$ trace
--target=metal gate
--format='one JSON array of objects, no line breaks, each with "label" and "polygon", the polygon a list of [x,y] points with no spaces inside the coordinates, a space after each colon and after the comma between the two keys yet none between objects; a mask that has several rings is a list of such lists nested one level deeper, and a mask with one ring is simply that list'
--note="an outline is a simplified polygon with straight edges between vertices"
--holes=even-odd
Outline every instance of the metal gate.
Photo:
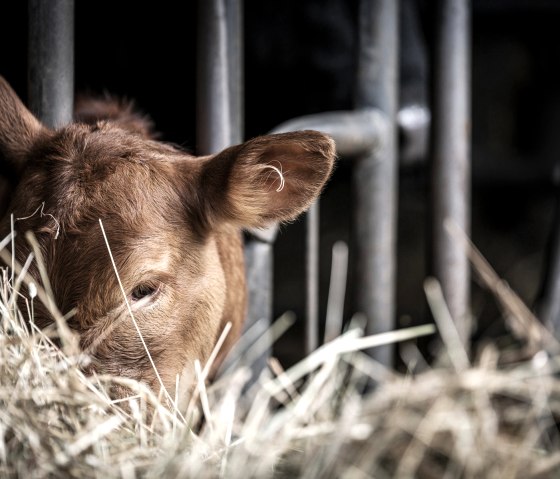
[{"label": "metal gate", "polygon": [[[399,0],[361,0],[359,12],[359,36],[358,69],[355,84],[355,107],[352,111],[330,112],[289,120],[275,128],[276,132],[303,129],[317,129],[331,134],[335,139],[340,162],[352,158],[356,205],[353,215],[357,290],[356,309],[367,317],[366,332],[370,334],[395,329],[396,235],[398,172],[398,134],[411,134],[406,125],[398,122]],[[432,152],[431,252],[434,274],[441,282],[450,310],[465,343],[467,339],[465,320],[469,310],[469,268],[461,244],[453,240],[445,226],[450,221],[468,233],[470,209],[469,113],[470,41],[469,0],[440,0],[437,5],[435,69],[433,78],[434,102],[431,111],[432,123]],[[199,103],[197,108],[198,142],[202,154],[212,153],[243,140],[243,0],[200,0],[198,6],[199,45],[197,70]],[[29,99],[31,108],[48,126],[61,126],[72,118],[74,87],[74,0],[29,0]],[[272,315],[272,258],[275,228],[264,231],[251,231],[247,238],[245,251],[250,299],[248,325],[260,320],[268,326]],[[319,207],[318,201],[307,214],[306,269],[306,348],[309,353],[319,345],[318,327]],[[388,346],[372,351],[372,355],[384,364],[392,365],[392,348]]]}]

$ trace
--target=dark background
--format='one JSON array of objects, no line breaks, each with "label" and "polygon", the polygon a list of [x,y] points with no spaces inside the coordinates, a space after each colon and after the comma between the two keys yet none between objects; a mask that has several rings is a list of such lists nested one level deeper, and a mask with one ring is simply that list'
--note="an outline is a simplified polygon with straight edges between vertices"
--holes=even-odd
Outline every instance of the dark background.
[{"label": "dark background", "polygon": [[[560,51],[557,29],[560,19],[560,2],[539,0],[480,0],[473,3],[472,76],[473,239],[484,255],[531,307],[536,302],[546,261],[546,247],[552,224],[558,178],[560,107],[558,62]],[[196,153],[196,2],[152,2],[76,1],[75,90],[97,93],[105,91],[136,100],[137,106],[152,117],[164,140],[177,143]],[[245,138],[265,133],[281,122],[308,113],[352,108],[355,61],[357,0],[284,0],[280,2],[245,0]],[[399,242],[397,308],[399,325],[422,323],[428,318],[421,284],[426,275],[426,167],[429,157],[401,166],[399,202]],[[304,230],[302,221],[282,228],[275,252],[275,316],[289,309],[295,311],[300,321],[278,346],[277,353],[286,363],[295,360],[303,351]],[[321,307],[324,314],[328,287],[331,247],[336,240],[350,241],[351,163],[341,160],[322,200],[321,253]],[[26,2],[5,2],[0,20],[0,71],[25,100],[26,96],[27,18]],[[423,63],[424,78],[412,78],[406,62],[401,66],[402,102],[428,101],[433,2],[411,1],[405,4],[417,14],[420,37],[408,57]],[[492,297],[473,285],[473,312],[479,323],[475,337],[498,334],[504,326]],[[351,316],[352,276],[350,272],[349,299],[346,306],[346,315]],[[416,57],[418,52],[425,52],[425,58]]]}]

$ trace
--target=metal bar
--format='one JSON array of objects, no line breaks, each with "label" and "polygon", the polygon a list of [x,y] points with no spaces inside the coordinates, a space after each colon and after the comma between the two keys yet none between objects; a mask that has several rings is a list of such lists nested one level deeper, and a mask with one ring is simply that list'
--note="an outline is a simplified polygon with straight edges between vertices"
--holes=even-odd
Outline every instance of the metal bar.
[{"label": "metal bar", "polygon": [[317,130],[328,134],[334,139],[336,144],[337,154],[344,158],[350,158],[360,155],[368,154],[381,144],[380,133],[385,127],[385,117],[379,110],[372,108],[365,108],[361,110],[328,112],[294,118],[279,125],[273,129],[271,133],[279,133],[302,130]]},{"label": "metal bar", "polygon": [[231,143],[235,144],[242,143],[244,136],[244,83],[243,66],[244,62],[243,53],[243,0],[226,0],[227,43],[228,57],[230,106]]},{"label": "metal bar", "polygon": [[305,347],[306,354],[309,354],[318,348],[319,332],[319,237],[320,211],[319,200],[318,200],[309,208],[306,218],[306,308]]},{"label": "metal bar", "polygon": [[[277,133],[309,129],[322,131],[331,135],[335,141],[338,155],[354,155],[374,149],[379,142],[379,127],[384,121],[383,116],[377,111],[373,109],[364,109],[363,111],[341,112],[330,112],[296,118],[288,121],[276,127],[272,132]],[[308,355],[318,347],[319,335],[319,248],[320,204],[318,199],[310,208],[306,217],[306,283],[305,351]]]},{"label": "metal bar", "polygon": [[46,2],[41,0],[28,0],[29,20],[29,45],[28,56],[29,60],[28,79],[29,103],[30,108],[44,124],[50,127],[58,127],[68,123],[72,120],[74,95],[74,0],[50,0]]},{"label": "metal bar", "polygon": [[[244,331],[246,331],[258,322],[261,322],[267,330],[270,327],[272,315],[273,287],[273,244],[264,242],[254,239],[246,241],[244,250],[248,293],[248,304],[247,317],[244,327]],[[264,350],[262,354],[257,358],[252,358],[250,366],[253,372],[254,378],[267,366],[267,361],[270,356],[270,350]]]},{"label": "metal bar", "polygon": [[[377,149],[381,142],[381,132],[385,131],[387,118],[382,112],[374,108],[366,108],[358,110],[326,112],[298,117],[287,121],[274,128],[271,132],[278,133],[308,129],[321,131],[330,135],[335,141],[338,154],[341,160],[351,160],[371,153]],[[427,157],[428,149],[428,136],[431,112],[425,105],[417,104],[408,104],[399,109],[397,116],[397,124],[403,150],[400,155],[401,165],[410,165],[422,161]]]},{"label": "metal bar", "polygon": [[[386,130],[386,121],[384,115],[374,108],[366,108],[362,110],[347,112],[343,111],[335,112],[329,112],[304,116],[290,120],[273,129],[273,133],[277,133],[309,129],[322,131],[332,136],[335,141],[338,155],[349,157],[374,151],[381,143],[380,133]],[[305,351],[307,355],[317,348],[319,337],[319,213],[319,199],[308,211],[306,220],[306,303]]]},{"label": "metal bar", "polygon": [[400,21],[400,62],[399,69],[402,75],[399,94],[400,107],[397,116],[397,122],[399,126],[400,149],[399,154],[401,165],[409,165],[426,160],[429,142],[429,134],[430,112],[428,108],[428,58],[426,41],[422,31],[419,6],[417,0],[401,0]]},{"label": "metal bar", "polygon": [[557,197],[551,233],[544,263],[545,269],[541,290],[537,302],[537,308],[538,316],[545,326],[558,337],[560,332],[560,197]]},{"label": "metal bar", "polygon": [[359,25],[359,53],[355,103],[357,108],[377,108],[394,119],[396,114],[397,104],[398,76],[398,0],[361,0],[360,4]]},{"label": "metal bar", "polygon": [[199,0],[198,5],[198,40],[197,63],[197,149],[199,153],[204,154],[216,153],[231,145],[233,136],[231,128],[231,103],[229,73],[230,61],[228,54],[227,39],[226,0]]},{"label": "metal bar", "polygon": [[434,88],[433,115],[434,119],[432,165],[432,243],[433,273],[440,282],[449,308],[463,342],[466,346],[469,334],[467,323],[469,311],[470,273],[468,261],[461,244],[452,237],[446,227],[446,222],[452,222],[468,234],[470,229],[470,69],[470,35],[469,0],[440,0],[437,6],[435,55],[434,60]]},{"label": "metal bar", "polygon": [[[242,0],[200,0],[198,4],[198,17],[197,114],[197,137],[198,151],[203,154],[215,153],[235,143],[240,143],[243,139],[243,33]],[[262,234],[256,234],[246,239],[244,251],[248,294],[248,308],[244,329],[246,330],[261,319],[270,324],[272,316],[273,253],[272,246],[277,229],[271,228]],[[266,351],[250,365],[255,375],[264,368],[270,352]]]},{"label": "metal bar", "polygon": [[[373,109],[364,109],[363,111],[343,112],[330,112],[296,118],[288,121],[280,125],[273,130],[274,133],[310,129],[322,131],[331,135],[335,141],[338,155],[350,156],[374,149],[379,142],[379,130],[384,121],[383,116],[377,111]],[[317,200],[308,211],[306,218],[306,300],[305,350],[308,355],[318,347],[319,335],[319,241],[320,211],[319,200]]]},{"label": "metal bar", "polygon": [[[395,323],[396,220],[397,214],[397,175],[398,167],[396,118],[398,78],[398,0],[361,0],[360,5],[359,50],[355,105],[357,109],[368,108],[378,108],[387,118],[385,130],[381,132],[382,143],[378,149],[358,159],[353,171],[353,182],[356,204],[354,210],[355,272],[356,310],[365,314],[368,320],[366,330],[369,335],[394,329]],[[385,346],[369,352],[375,359],[388,366],[393,365],[393,347]]]},{"label": "metal bar", "polygon": [[[251,231],[251,235],[246,237],[244,254],[245,258],[248,295],[248,305],[247,316],[244,328],[245,332],[259,321],[268,328],[272,321],[273,289],[273,246],[277,231],[277,226],[271,226],[265,230]],[[242,143],[244,136],[244,108],[243,98],[244,94],[243,57],[243,0],[226,0],[227,17],[229,72],[231,102],[230,119],[232,127],[231,143]],[[265,368],[271,351],[266,349],[258,358],[252,360],[251,367],[255,377]]]},{"label": "metal bar", "polygon": [[[304,116],[287,121],[273,129],[273,133],[310,129],[322,131],[332,136],[335,141],[337,149],[337,154],[349,158],[367,155],[375,156],[384,143],[388,125],[386,115],[374,108],[364,107],[363,109],[347,112],[348,111],[328,112]],[[306,247],[306,313],[305,346],[307,355],[318,347],[319,295],[319,201],[309,209],[307,216]]]}]

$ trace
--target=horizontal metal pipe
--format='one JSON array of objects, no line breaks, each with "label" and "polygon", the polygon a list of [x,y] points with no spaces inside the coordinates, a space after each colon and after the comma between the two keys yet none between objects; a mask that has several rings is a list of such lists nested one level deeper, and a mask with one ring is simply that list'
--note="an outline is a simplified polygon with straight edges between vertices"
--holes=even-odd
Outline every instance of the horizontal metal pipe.
[{"label": "horizontal metal pipe", "polygon": [[[380,110],[373,108],[365,108],[360,110],[327,112],[293,118],[275,127],[270,133],[280,133],[292,131],[315,130],[327,133],[335,140],[337,152],[341,160],[351,160],[376,150],[379,146],[381,133],[386,129],[387,118]],[[403,165],[409,165],[423,161],[428,155],[428,134],[430,126],[431,112],[426,106],[418,104],[410,104],[402,107],[397,113],[397,124],[403,150],[400,158]]]},{"label": "horizontal metal pipe", "polygon": [[29,60],[28,75],[29,106],[42,122],[49,127],[59,127],[70,122],[73,116],[74,86],[74,0],[68,0],[29,0],[28,4],[29,16],[29,47],[28,56]]},{"label": "horizontal metal pipe", "polygon": [[330,135],[336,143],[337,154],[343,157],[351,157],[368,153],[377,148],[380,142],[380,132],[384,131],[386,122],[385,115],[375,108],[365,108],[357,110],[328,112],[298,117],[285,122],[274,128],[270,133],[279,133],[303,130],[318,130]]}]

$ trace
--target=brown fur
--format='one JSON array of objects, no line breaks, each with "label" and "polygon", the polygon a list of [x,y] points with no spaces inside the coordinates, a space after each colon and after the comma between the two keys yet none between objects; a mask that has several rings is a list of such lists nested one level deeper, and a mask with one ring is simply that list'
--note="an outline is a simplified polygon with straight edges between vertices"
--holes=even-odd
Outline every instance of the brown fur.
[{"label": "brown fur", "polygon": [[[227,351],[239,335],[245,313],[246,297],[240,229],[247,227],[262,227],[272,222],[291,220],[307,208],[320,191],[331,172],[334,158],[334,144],[325,134],[309,131],[259,137],[212,156],[194,157],[166,144],[149,139],[153,129],[128,107],[115,102],[90,104],[77,116],[92,123],[75,123],[53,132],[40,124],[22,104],[6,82],[0,76],[0,150],[3,156],[21,175],[9,209],[19,220],[15,221],[17,256],[22,263],[30,251],[21,233],[34,231],[45,259],[56,302],[63,313],[76,309],[68,324],[80,334],[82,347],[92,354],[95,370],[141,379],[157,390],[159,386],[124,303],[98,223],[102,220],[120,276],[138,324],[167,390],[173,391],[177,374],[183,374],[185,387],[191,382],[193,361],[197,358],[204,364],[228,320],[234,325],[223,351]],[[41,328],[53,322],[46,309],[37,304],[35,321]],[[0,224],[3,234],[9,233],[9,215]],[[271,165],[284,175],[285,183],[280,190],[280,177]],[[44,202],[43,214],[32,214]],[[30,272],[39,281],[36,270]]]}]

